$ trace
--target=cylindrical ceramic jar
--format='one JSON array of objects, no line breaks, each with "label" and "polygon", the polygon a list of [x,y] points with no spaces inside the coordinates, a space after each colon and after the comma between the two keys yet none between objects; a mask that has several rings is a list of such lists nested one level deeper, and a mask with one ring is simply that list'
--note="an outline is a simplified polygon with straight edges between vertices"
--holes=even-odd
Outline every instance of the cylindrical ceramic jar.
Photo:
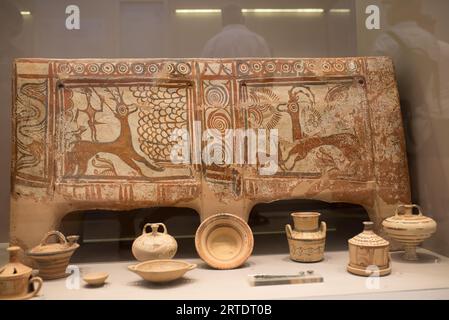
[{"label": "cylindrical ceramic jar", "polygon": [[294,222],[294,230],[288,223],[285,227],[290,251],[290,258],[295,261],[302,262],[317,262],[323,260],[324,254],[326,235],[326,223],[322,221],[320,225],[319,221],[320,213],[314,212],[299,212],[291,214]]},{"label": "cylindrical ceramic jar", "polygon": [[391,273],[389,250],[389,242],[373,232],[373,222],[364,222],[364,231],[348,241],[349,247],[349,262],[347,269],[349,272],[357,275],[366,276],[375,275],[384,276]]},{"label": "cylindrical ceramic jar", "polygon": [[[10,255],[9,263],[0,268],[0,300],[7,299],[28,299],[33,297],[38,294],[42,286],[42,279],[38,277],[32,277],[32,269],[20,263],[18,255],[20,248],[16,246],[7,248]],[[38,287],[33,287],[35,283]]]},{"label": "cylindrical ceramic jar", "polygon": [[[395,215],[384,220],[382,224],[385,231],[391,238],[404,245],[405,252],[404,259],[412,261],[418,260],[416,252],[416,247],[422,243],[426,239],[430,237],[436,231],[437,225],[435,221],[429,217],[423,216],[421,208],[417,205],[399,205]],[[414,208],[418,209],[418,214],[414,216],[413,211]]]},{"label": "cylindrical ceramic jar", "polygon": [[[147,223],[143,229],[142,235],[140,236],[133,242],[132,249],[133,254],[137,260],[142,261],[152,260],[159,259],[170,259],[176,254],[177,248],[177,244],[176,240],[172,236],[168,234],[166,226],[162,223]],[[147,234],[146,230],[150,225],[152,232]],[[163,228],[163,233],[157,231],[161,225]]]}]

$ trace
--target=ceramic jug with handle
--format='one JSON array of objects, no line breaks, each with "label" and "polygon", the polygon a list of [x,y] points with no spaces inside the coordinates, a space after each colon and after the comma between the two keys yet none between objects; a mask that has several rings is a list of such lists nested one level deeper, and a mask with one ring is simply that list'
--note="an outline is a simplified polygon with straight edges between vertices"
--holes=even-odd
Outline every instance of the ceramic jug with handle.
[{"label": "ceramic jug with handle", "polygon": [[[143,261],[159,259],[171,259],[176,254],[177,248],[177,243],[173,236],[168,234],[166,226],[162,223],[147,223],[144,227],[142,233],[134,242],[132,246],[132,251],[135,258],[140,261]],[[151,232],[147,234],[147,227],[151,227]],[[163,232],[157,232],[161,226],[163,228]]]},{"label": "ceramic jug with handle", "polygon": [[[412,261],[418,260],[416,249],[424,240],[429,238],[436,232],[437,224],[432,218],[424,216],[420,206],[413,204],[409,205],[400,205],[397,207],[395,215],[384,220],[382,224],[385,232],[393,239],[404,245],[405,250],[404,259]],[[413,213],[414,208],[418,210],[418,214]]]}]

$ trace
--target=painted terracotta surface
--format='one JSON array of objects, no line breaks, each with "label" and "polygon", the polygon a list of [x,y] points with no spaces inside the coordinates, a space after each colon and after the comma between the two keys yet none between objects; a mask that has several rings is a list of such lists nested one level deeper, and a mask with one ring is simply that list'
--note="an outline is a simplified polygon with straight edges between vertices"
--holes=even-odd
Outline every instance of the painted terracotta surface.
[{"label": "painted terracotta surface", "polygon": [[[139,207],[166,206],[190,207],[198,211],[202,220],[216,213],[229,212],[247,220],[254,204],[284,199],[302,198],[359,204],[365,208],[378,228],[383,219],[394,214],[395,207],[401,203],[410,203],[409,181],[398,95],[391,59],[381,57],[309,59],[165,60],[144,59],[134,60],[68,60],[16,59],[14,82],[11,213],[11,242],[28,248],[38,243],[44,233],[56,228],[64,215],[75,210],[100,209],[126,210]],[[215,129],[224,134],[227,129],[250,129],[277,129],[279,134],[278,161],[279,167],[275,175],[260,175],[261,160],[254,164],[178,164],[170,162],[170,152],[175,142],[169,140],[173,129],[187,129],[191,142],[200,141],[202,151],[207,142],[201,140],[201,131]],[[198,152],[191,146],[190,152],[192,160]],[[231,139],[236,147],[238,139],[235,134]]]}]

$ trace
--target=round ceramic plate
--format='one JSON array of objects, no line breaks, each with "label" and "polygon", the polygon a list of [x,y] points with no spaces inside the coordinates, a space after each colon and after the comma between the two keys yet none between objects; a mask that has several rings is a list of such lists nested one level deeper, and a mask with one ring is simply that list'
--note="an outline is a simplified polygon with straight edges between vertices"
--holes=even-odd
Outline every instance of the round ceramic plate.
[{"label": "round ceramic plate", "polygon": [[246,222],[237,216],[225,213],[221,213],[210,217],[203,221],[197,230],[195,238],[196,249],[201,258],[210,266],[219,269],[232,269],[241,266],[248,258],[252,253],[254,241],[252,231]]}]

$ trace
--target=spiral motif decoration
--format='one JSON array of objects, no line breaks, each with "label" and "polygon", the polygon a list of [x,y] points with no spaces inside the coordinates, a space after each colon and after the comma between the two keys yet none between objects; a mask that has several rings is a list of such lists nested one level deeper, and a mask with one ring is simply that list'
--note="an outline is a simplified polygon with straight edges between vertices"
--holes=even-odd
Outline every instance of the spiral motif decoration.
[{"label": "spiral motif decoration", "polygon": [[[336,73],[348,71],[355,74],[361,67],[360,62],[356,59],[347,60],[338,59],[328,59],[316,60],[310,59],[287,61],[286,60],[242,61],[237,61],[237,73],[242,76],[247,76],[251,74],[290,74],[294,72],[298,74],[322,72],[327,73]],[[154,75],[160,72],[181,75],[188,75],[192,73],[192,67],[191,62],[176,61],[171,63],[167,61],[158,63],[154,62],[140,63],[141,62],[127,63],[121,61],[116,63],[106,62],[102,63],[98,62],[63,62],[57,64],[57,73],[81,75],[110,74],[131,74],[140,75],[147,74]]]},{"label": "spiral motif decoration", "polygon": [[173,63],[167,63],[165,66],[165,71],[166,69],[168,73],[173,73],[175,71],[175,67]]},{"label": "spiral motif decoration", "polygon": [[247,74],[249,72],[249,68],[250,69],[248,64],[246,63],[240,63],[238,66],[238,70],[243,74]]},{"label": "spiral motif decoration", "polygon": [[119,105],[116,109],[117,113],[123,116],[125,116],[128,112],[128,108],[124,105]]},{"label": "spiral motif decoration", "polygon": [[220,110],[217,110],[208,115],[207,124],[209,129],[215,129],[219,130],[220,133],[224,135],[226,130],[231,128],[231,121],[228,115],[224,112]]},{"label": "spiral motif decoration", "polygon": [[282,64],[281,68],[284,73],[288,73],[291,72],[291,67],[289,63],[284,63],[286,64]]},{"label": "spiral motif decoration", "polygon": [[85,69],[84,64],[80,63],[81,64],[75,64],[73,68],[74,72],[77,74],[83,74]]},{"label": "spiral motif decoration", "polygon": [[225,87],[221,86],[210,86],[205,89],[205,95],[204,93],[206,105],[207,104],[216,107],[224,107],[228,105],[229,103],[229,96],[228,92]]},{"label": "spiral motif decoration", "polygon": [[183,75],[189,74],[191,70],[190,65],[189,65],[186,63],[181,62],[177,64],[176,68],[177,72]]},{"label": "spiral motif decoration", "polygon": [[101,66],[101,70],[106,74],[110,74],[114,72],[114,68],[115,69],[113,64],[111,63],[103,63]]},{"label": "spiral motif decoration", "polygon": [[299,107],[298,103],[294,102],[290,102],[292,103],[288,103],[287,107],[290,112],[295,113],[299,111]]},{"label": "spiral motif decoration", "polygon": [[253,72],[257,73],[261,72],[263,68],[261,63],[255,62],[252,64],[252,68]]},{"label": "spiral motif decoration", "polygon": [[316,71],[316,67],[315,62],[311,61],[310,60],[307,64],[307,67],[309,71],[314,72]]},{"label": "spiral motif decoration", "polygon": [[296,62],[295,62],[293,67],[296,72],[303,73],[305,68],[304,67],[304,63],[302,61],[298,61]]},{"label": "spiral motif decoration", "polygon": [[276,63],[275,63],[271,61],[270,61],[265,64],[265,71],[269,73],[274,73],[276,70]]},{"label": "spiral motif decoration", "polygon": [[145,73],[143,72],[145,71],[144,64],[140,63],[133,63],[131,67],[132,71],[136,74],[140,74]]},{"label": "spiral motif decoration", "polygon": [[149,73],[153,74],[158,72],[159,70],[158,66],[156,65],[158,64],[150,64],[148,67],[148,69]]},{"label": "spiral motif decoration", "polygon": [[342,61],[338,61],[334,63],[334,67],[337,72],[341,72],[344,71],[345,67],[344,63]]},{"label": "spiral motif decoration", "polygon": [[88,64],[87,69],[90,74],[96,74],[98,73],[100,69],[98,64],[94,63],[90,63],[92,64]]},{"label": "spiral motif decoration", "polygon": [[65,63],[58,65],[58,71],[61,73],[69,73],[71,72],[71,68],[70,64],[66,63]]},{"label": "spiral motif decoration", "polygon": [[323,72],[330,72],[332,71],[332,67],[330,63],[328,62],[323,62],[321,67]]},{"label": "spiral motif decoration", "polygon": [[124,74],[128,73],[129,69],[129,66],[125,63],[120,63],[117,65],[117,69],[120,74]]}]

